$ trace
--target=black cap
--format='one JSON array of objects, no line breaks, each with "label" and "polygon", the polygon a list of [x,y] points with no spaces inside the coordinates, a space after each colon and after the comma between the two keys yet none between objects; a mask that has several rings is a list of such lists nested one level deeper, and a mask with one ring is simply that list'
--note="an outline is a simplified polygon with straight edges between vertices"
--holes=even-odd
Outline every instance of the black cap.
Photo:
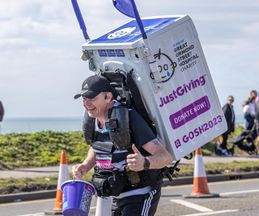
[{"label": "black cap", "polygon": [[76,99],[82,96],[87,98],[91,99],[97,96],[99,93],[104,92],[112,92],[115,97],[115,89],[111,86],[109,81],[104,77],[102,76],[94,75],[89,77],[83,82],[82,86],[81,91],[80,93],[75,95],[74,98],[75,99]]}]

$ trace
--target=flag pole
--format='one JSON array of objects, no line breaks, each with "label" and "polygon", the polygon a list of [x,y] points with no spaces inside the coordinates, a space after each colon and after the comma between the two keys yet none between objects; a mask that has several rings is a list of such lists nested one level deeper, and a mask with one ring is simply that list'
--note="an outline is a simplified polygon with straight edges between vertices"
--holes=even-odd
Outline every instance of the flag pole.
[{"label": "flag pole", "polygon": [[87,32],[87,31],[84,20],[81,13],[80,9],[78,5],[77,0],[71,0],[72,5],[76,16],[80,27],[84,36],[84,37],[86,41],[89,40],[90,40],[90,38]]},{"label": "flag pole", "polygon": [[146,33],[144,29],[144,27],[138,12],[136,5],[134,0],[130,0],[132,5],[136,20],[137,23],[140,29],[142,36],[144,40],[148,38],[147,37]]},{"label": "flag pole", "polygon": [[154,85],[156,86],[155,90],[157,93],[157,91],[159,87],[158,83],[161,81],[161,77],[159,74],[158,68],[157,65],[156,60],[153,59],[152,54],[152,50],[151,50],[143,24],[138,12],[136,5],[134,0],[130,0],[132,5],[136,20],[139,27],[142,35],[143,41],[148,50],[147,60],[148,60],[149,65],[150,69],[153,74],[155,81],[159,82]]},{"label": "flag pole", "polygon": [[161,78],[156,61],[153,57],[152,51],[150,47],[146,32],[145,31],[144,26],[140,17],[134,0],[112,0],[115,8],[125,15],[136,19],[137,25],[139,27],[143,40],[146,49],[144,52],[144,54],[147,59],[150,69],[151,73],[153,73],[154,79],[155,80],[154,84],[155,88],[155,92],[157,92],[160,87],[159,83],[161,82]]}]

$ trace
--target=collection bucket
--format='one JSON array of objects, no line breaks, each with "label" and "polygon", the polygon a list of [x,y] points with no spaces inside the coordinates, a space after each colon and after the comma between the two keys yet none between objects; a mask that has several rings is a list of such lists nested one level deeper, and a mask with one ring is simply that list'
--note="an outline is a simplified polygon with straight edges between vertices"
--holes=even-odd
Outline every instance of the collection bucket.
[{"label": "collection bucket", "polygon": [[92,196],[94,195],[95,191],[95,190],[94,186],[90,183],[85,181],[79,180],[70,180],[65,182],[61,185],[61,189],[63,193],[63,210],[62,212],[64,216],[87,216],[89,212]]}]

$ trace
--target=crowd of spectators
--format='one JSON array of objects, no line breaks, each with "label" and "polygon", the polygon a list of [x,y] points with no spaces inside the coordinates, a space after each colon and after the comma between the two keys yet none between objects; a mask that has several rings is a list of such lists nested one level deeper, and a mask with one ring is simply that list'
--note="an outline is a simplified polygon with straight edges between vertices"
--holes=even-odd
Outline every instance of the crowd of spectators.
[{"label": "crowd of spectators", "polygon": [[229,135],[235,131],[235,115],[233,103],[234,103],[234,98],[232,95],[228,95],[226,104],[222,107],[223,111],[227,124],[228,128],[226,132],[221,135],[217,140],[217,144],[215,148],[215,154],[222,156],[233,156],[234,152],[236,146],[240,148],[241,150],[245,151],[249,154],[257,154],[258,152],[255,142],[257,139],[259,142],[259,98],[258,94],[256,90],[252,90],[248,98],[244,101],[243,106],[243,114],[245,121],[245,130],[244,130],[230,141],[232,143],[232,147],[228,147],[228,141]]}]

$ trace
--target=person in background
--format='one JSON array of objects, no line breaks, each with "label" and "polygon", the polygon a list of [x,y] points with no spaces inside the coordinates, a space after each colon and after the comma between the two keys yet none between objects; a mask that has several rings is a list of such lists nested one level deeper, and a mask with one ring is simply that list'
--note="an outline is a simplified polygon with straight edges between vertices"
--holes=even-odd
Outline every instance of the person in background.
[{"label": "person in background", "polygon": [[[256,137],[257,145],[259,142],[259,100],[257,100],[255,104],[255,121],[256,135],[257,135]],[[258,151],[257,154],[259,153]]]},{"label": "person in background", "polygon": [[249,99],[245,101],[243,105],[243,109],[245,121],[245,126],[246,130],[251,130],[254,124],[255,114],[255,103],[256,99],[255,96],[251,96],[248,98]]},{"label": "person in background", "polygon": [[250,93],[250,97],[249,98],[246,102],[245,106],[243,106],[244,115],[246,120],[246,129],[232,139],[233,146],[237,146],[242,150],[246,152],[250,155],[255,154],[257,154],[257,148],[255,144],[255,141],[258,136],[259,126],[258,122],[259,116],[259,105],[257,101],[256,103],[257,91],[253,89]]},{"label": "person in background", "polygon": [[258,95],[256,90],[251,90],[250,95],[251,99],[252,97],[253,103],[250,104],[250,108],[255,115],[255,104],[259,99]]},{"label": "person in background", "polygon": [[[82,85],[81,93],[75,95],[75,99],[81,97],[89,119],[86,124],[85,136],[91,146],[84,161],[72,167],[72,172],[75,177],[79,179],[94,167],[94,172],[92,181],[97,191],[97,196],[104,197],[113,197],[112,215],[117,216],[144,215],[154,215],[156,211],[161,194],[161,177],[158,171],[162,168],[172,163],[172,158],[170,154],[160,142],[143,118],[133,109],[126,108],[129,115],[129,124],[131,140],[128,147],[122,150],[118,146],[112,140],[109,117],[109,113],[113,113],[113,109],[118,109],[120,105],[115,99],[115,91],[106,78],[95,75],[87,78]],[[123,142],[127,136],[123,137],[116,137]],[[117,118],[120,126],[121,119]]]},{"label": "person in background", "polygon": [[4,114],[4,108],[2,103],[0,100],[0,133],[1,131],[1,125],[3,120]]},{"label": "person in background", "polygon": [[217,145],[215,154],[216,153],[217,155],[226,156],[232,156],[233,154],[227,147],[227,142],[229,134],[231,134],[235,129],[235,116],[233,104],[234,102],[234,97],[231,95],[230,94],[227,98],[227,103],[224,105],[222,109],[227,122],[228,130],[220,136],[222,136],[222,142]]},{"label": "person in background", "polygon": [[253,98],[257,98],[258,95],[256,90],[251,90],[250,93],[250,97]]}]

